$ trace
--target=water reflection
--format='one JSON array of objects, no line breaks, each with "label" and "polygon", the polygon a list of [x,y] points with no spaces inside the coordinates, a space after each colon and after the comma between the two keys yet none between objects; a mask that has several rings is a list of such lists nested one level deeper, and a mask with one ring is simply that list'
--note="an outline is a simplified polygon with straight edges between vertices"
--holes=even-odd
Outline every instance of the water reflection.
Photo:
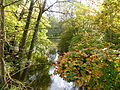
[{"label": "water reflection", "polygon": [[[72,82],[70,83],[69,83],[65,81],[60,77],[58,76],[60,75],[55,75],[53,74],[55,69],[53,66],[52,66],[49,71],[49,73],[51,76],[52,83],[49,90],[78,90]],[[58,58],[59,54],[57,53],[54,55],[50,55],[49,59],[55,62],[59,59]]]}]

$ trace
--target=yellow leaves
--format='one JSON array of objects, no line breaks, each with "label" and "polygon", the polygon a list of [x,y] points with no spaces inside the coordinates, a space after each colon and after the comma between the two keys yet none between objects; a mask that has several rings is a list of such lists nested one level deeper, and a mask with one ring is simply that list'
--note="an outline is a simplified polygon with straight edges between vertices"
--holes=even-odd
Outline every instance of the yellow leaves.
[{"label": "yellow leaves", "polygon": [[118,71],[119,73],[120,71],[120,67],[116,68]]},{"label": "yellow leaves", "polygon": [[87,61],[91,61],[91,59],[90,58],[86,58]]},{"label": "yellow leaves", "polygon": [[114,62],[116,64],[116,68],[119,73],[120,71],[120,65],[119,67],[120,63],[120,59],[115,59]]},{"label": "yellow leaves", "polygon": [[72,61],[68,61],[68,64],[72,63],[70,62]]},{"label": "yellow leaves", "polygon": [[94,75],[96,78],[100,78],[101,74],[102,73],[96,70],[94,71]]},{"label": "yellow leaves", "polygon": [[97,64],[95,63],[93,63],[93,66],[97,66]]},{"label": "yellow leaves", "polygon": [[76,76],[74,76],[74,79],[78,79],[78,77]]},{"label": "yellow leaves", "polygon": [[73,71],[77,71],[77,67],[76,69],[74,66]]},{"label": "yellow leaves", "polygon": [[69,69],[65,69],[64,72],[67,72],[68,70]]},{"label": "yellow leaves", "polygon": [[[66,74],[68,78],[69,81],[69,76],[71,79],[70,73],[74,73],[73,79],[74,79],[77,84],[77,85],[81,86],[83,83],[88,82],[90,81],[92,73],[93,66],[94,66],[98,65],[94,62],[95,61],[93,60],[98,58],[96,54],[92,55],[89,55],[90,52],[91,54],[90,48],[87,48],[82,51],[79,50],[78,52],[78,50],[69,52],[67,53],[63,53],[65,54],[61,57],[60,58],[60,64],[58,66],[58,70],[57,70],[61,77],[65,79]],[[98,76],[97,74],[94,75]],[[94,50],[93,48],[92,50]],[[63,68],[64,66],[64,70]]]},{"label": "yellow leaves", "polygon": [[91,75],[87,75],[86,77],[87,81],[90,81],[91,77]]},{"label": "yellow leaves", "polygon": [[90,75],[92,73],[91,70],[86,70]]},{"label": "yellow leaves", "polygon": [[83,85],[81,81],[79,80],[77,80],[75,81],[77,86],[80,87]]},{"label": "yellow leaves", "polygon": [[[114,54],[114,52],[110,50],[109,51],[107,50],[92,49],[92,50],[89,48],[84,49],[79,51],[76,51],[65,53],[63,57],[61,58],[60,63],[58,66],[58,72],[61,76],[61,77],[70,82],[70,81],[75,82],[77,86],[88,85],[92,82],[91,81],[92,79],[95,83],[96,81],[96,87],[98,84],[98,79],[102,77],[102,75],[103,77],[105,72],[103,72],[104,67],[108,67],[109,65],[108,61],[109,62],[114,64],[112,65],[117,65],[115,66],[115,70],[116,70],[120,72],[120,68],[119,65],[120,61],[116,54],[116,51]],[[62,66],[66,67],[64,68],[66,69],[62,69]]]},{"label": "yellow leaves", "polygon": [[102,63],[102,61],[99,65],[100,68],[102,68],[108,65],[106,63]]},{"label": "yellow leaves", "polygon": [[[102,11],[101,15],[98,17],[99,21],[98,24],[99,22],[99,28],[103,30],[101,31],[105,30],[110,29],[114,31],[119,32],[120,20],[119,18],[120,14],[119,16],[120,12],[119,13],[120,9],[120,6],[119,0],[118,1],[114,0],[108,1],[109,0],[105,0],[109,2],[107,2],[103,4],[104,8]],[[119,4],[115,3],[114,4],[110,1],[114,1],[119,3]],[[110,4],[107,3],[110,2]],[[109,11],[108,9],[109,7]]]},{"label": "yellow leaves", "polygon": [[114,63],[119,63],[120,61],[120,59],[116,59],[115,61],[114,59]]},{"label": "yellow leaves", "polygon": [[91,90],[90,87],[87,87],[87,90]]},{"label": "yellow leaves", "polygon": [[120,72],[120,59],[115,59],[114,61],[117,71]]}]

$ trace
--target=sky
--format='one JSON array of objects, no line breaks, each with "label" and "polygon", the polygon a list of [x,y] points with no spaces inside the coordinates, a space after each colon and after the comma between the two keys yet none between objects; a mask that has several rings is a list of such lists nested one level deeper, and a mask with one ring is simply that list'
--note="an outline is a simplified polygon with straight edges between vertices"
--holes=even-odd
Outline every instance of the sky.
[{"label": "sky", "polygon": [[[99,3],[103,3],[103,0],[71,0],[71,1],[77,1],[80,2],[85,5],[84,5],[89,6],[92,8],[96,10],[100,10],[98,9],[97,5],[99,1]],[[50,8],[50,10],[52,10],[52,11],[57,11],[60,12],[60,9],[59,9],[58,5],[55,5]],[[53,15],[58,18],[59,17],[60,13],[55,13],[55,12],[54,13],[52,12],[50,13],[50,12],[49,13],[47,12],[47,13],[45,13],[45,15],[48,15],[49,18],[49,15]],[[47,0],[47,7],[48,7],[57,1],[57,0]],[[58,0],[58,1],[65,1],[65,0]],[[44,1],[44,0],[40,0],[40,1]],[[66,1],[70,1],[70,0],[66,0]],[[26,0],[23,0],[25,2]],[[51,14],[52,13],[52,14]]]},{"label": "sky", "polygon": [[[104,0],[75,0],[76,1],[80,2],[85,5],[89,5],[92,9],[93,8],[97,9],[97,5],[96,7],[97,3],[101,3],[99,4],[103,3]],[[54,3],[56,0],[47,0],[49,5]],[[61,1],[65,1],[63,0],[58,0]],[[73,0],[71,0],[73,1],[75,1]]]},{"label": "sky", "polygon": [[[97,5],[98,3],[102,4],[103,3],[103,0],[71,0],[71,1],[77,1],[87,6],[91,7],[92,8],[96,10],[99,10]],[[49,6],[56,2],[56,0],[47,0],[47,4]],[[59,7],[55,5],[50,9],[54,11],[60,11]],[[54,13],[52,12],[52,14],[49,13],[49,15],[54,15],[55,17],[60,18],[60,16],[61,14],[58,13]],[[59,1],[65,1],[65,0],[59,0]],[[68,1],[68,0],[67,0]],[[69,0],[70,1],[70,0]]]}]

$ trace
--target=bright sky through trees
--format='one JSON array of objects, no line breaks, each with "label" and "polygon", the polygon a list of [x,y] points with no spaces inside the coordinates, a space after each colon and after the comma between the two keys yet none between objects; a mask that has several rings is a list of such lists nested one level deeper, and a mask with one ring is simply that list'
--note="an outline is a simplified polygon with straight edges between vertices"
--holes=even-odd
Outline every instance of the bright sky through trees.
[{"label": "bright sky through trees", "polygon": [[[72,0],[73,1],[77,1],[82,3],[82,4],[90,6],[92,8],[97,9],[95,10],[99,9],[97,7],[98,4],[102,4],[104,0]],[[56,1],[54,0],[48,0],[48,5],[54,3]],[[60,0],[58,1],[62,1],[64,0]],[[70,1],[70,0],[69,0],[69,1]]]}]

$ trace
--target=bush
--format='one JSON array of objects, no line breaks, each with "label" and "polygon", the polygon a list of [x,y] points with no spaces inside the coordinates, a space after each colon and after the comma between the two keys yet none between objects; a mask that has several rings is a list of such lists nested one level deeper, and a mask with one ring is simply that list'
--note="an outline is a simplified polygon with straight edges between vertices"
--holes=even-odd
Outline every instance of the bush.
[{"label": "bush", "polygon": [[107,50],[102,49],[92,48],[88,48],[84,49],[75,51],[71,51],[66,53],[61,57],[59,58],[60,64],[59,63],[57,73],[65,80],[69,82],[75,82],[75,83],[78,87],[85,86],[90,89],[100,89],[107,90],[112,89],[116,90],[119,89],[120,77],[120,56],[117,55],[120,54],[120,53],[111,49],[105,49]]}]

